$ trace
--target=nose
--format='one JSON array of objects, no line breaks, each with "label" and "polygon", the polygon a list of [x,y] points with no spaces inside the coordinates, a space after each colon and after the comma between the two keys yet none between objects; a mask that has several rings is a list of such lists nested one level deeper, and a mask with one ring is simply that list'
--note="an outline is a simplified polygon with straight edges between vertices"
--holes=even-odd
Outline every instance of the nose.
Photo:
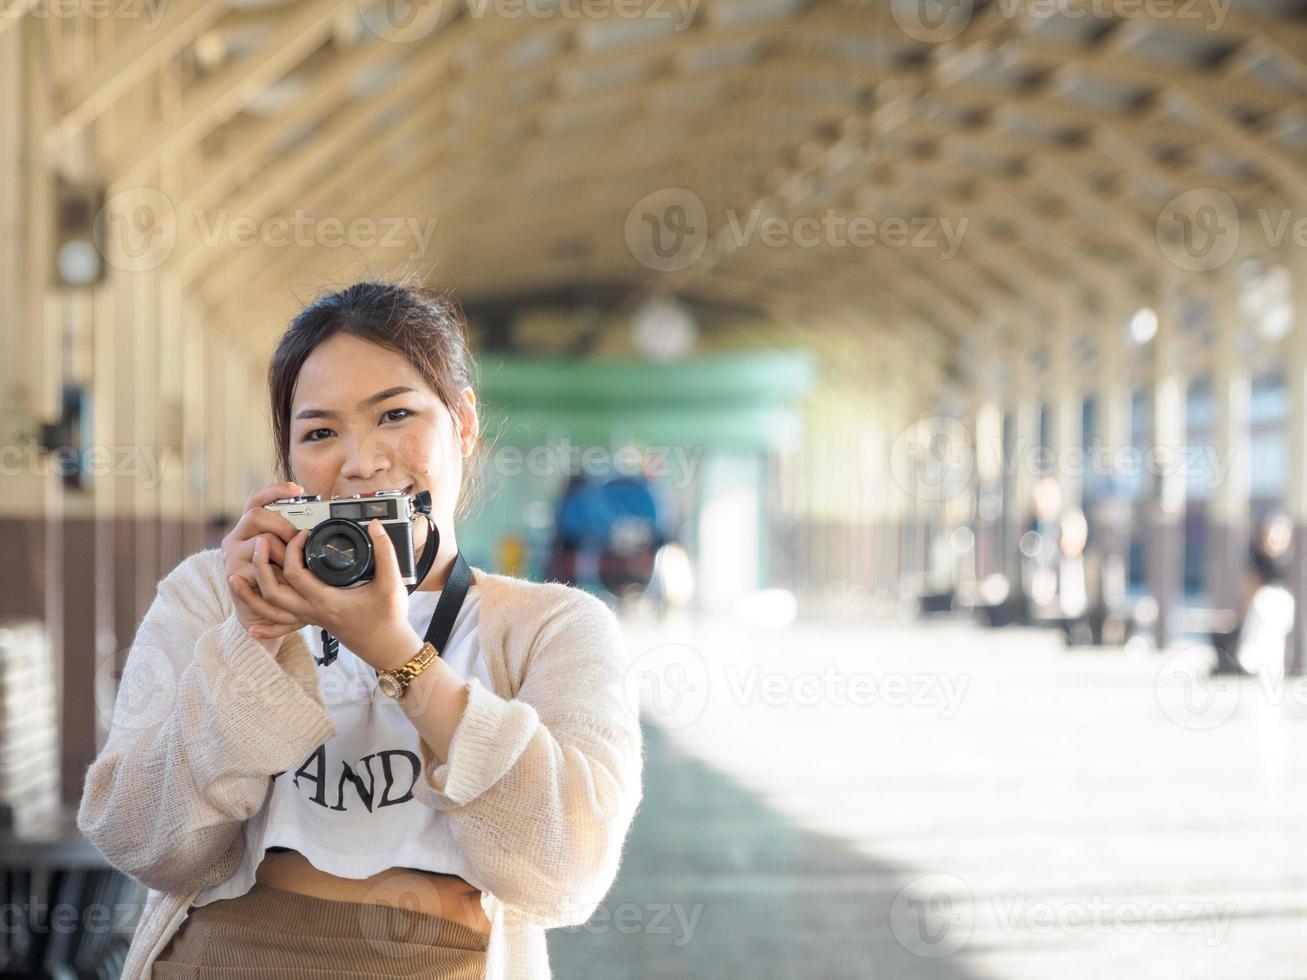
[{"label": "nose", "polygon": [[392,455],[388,447],[373,432],[350,441],[341,470],[341,478],[347,481],[367,484],[391,469]]}]

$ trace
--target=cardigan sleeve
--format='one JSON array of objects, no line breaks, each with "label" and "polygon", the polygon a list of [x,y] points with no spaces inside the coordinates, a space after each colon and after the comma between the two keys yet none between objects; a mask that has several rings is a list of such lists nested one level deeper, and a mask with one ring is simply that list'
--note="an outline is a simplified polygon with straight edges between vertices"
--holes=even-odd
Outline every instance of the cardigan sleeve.
[{"label": "cardigan sleeve", "polygon": [[162,581],[128,652],[106,743],[86,772],[76,825],[112,865],[154,890],[180,893],[222,882],[234,872],[243,855],[242,822],[262,808],[272,775],[291,766],[336,732],[316,688],[312,657],[299,635],[292,634],[272,649],[247,634],[224,595],[220,553],[211,550],[189,557]]},{"label": "cardigan sleeve", "polygon": [[643,749],[638,712],[628,707],[625,694],[626,647],[616,617],[599,599],[578,589],[554,586],[570,598],[546,618],[530,644],[525,675],[515,698],[505,700],[471,677],[467,707],[451,739],[447,760],[440,764],[425,741],[419,739],[424,768],[414,790],[419,799],[448,815],[453,837],[494,896],[524,918],[546,928],[582,924],[590,918],[616,877],[627,833],[642,795]]}]

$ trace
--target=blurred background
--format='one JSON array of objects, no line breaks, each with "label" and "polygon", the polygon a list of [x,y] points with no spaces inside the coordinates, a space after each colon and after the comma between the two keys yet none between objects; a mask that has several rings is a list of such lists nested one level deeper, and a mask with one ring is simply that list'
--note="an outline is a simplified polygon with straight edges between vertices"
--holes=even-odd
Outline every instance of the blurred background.
[{"label": "blurred background", "polygon": [[1307,510],[1307,2],[1267,0],[0,0],[0,795],[5,889],[0,976],[116,976],[141,896],[72,827],[84,774],[104,740],[126,651],[160,578],[187,554],[219,543],[251,490],[274,479],[262,377],[274,342],[294,312],[324,289],[410,273],[454,294],[469,315],[487,433],[478,491],[458,529],[463,552],[479,568],[581,585],[619,611],[632,656],[627,695],[644,708],[646,793],[615,888],[588,924],[549,933],[560,978],[1301,978],[1307,917],[1307,701],[1302,537]]}]

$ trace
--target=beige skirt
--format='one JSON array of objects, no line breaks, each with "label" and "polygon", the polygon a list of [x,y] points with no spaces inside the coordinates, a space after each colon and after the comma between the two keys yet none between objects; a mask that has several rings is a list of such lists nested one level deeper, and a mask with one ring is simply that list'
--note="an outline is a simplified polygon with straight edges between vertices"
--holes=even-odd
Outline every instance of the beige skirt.
[{"label": "beige skirt", "polygon": [[459,922],[407,909],[369,903],[339,902],[268,887],[256,882],[248,894],[193,908],[152,967],[155,980],[350,980],[354,978],[422,977],[426,980],[479,980],[484,974],[488,937]]}]

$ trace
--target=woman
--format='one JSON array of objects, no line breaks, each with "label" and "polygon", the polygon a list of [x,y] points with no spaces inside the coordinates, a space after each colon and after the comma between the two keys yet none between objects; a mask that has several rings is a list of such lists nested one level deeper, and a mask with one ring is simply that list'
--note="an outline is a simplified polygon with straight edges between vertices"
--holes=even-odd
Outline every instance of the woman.
[{"label": "woman", "polygon": [[[128,978],[294,977],[311,975],[531,978],[549,976],[544,929],[586,922],[612,883],[640,794],[643,763],[638,717],[624,700],[623,641],[612,611],[592,595],[557,583],[536,583],[469,569],[459,557],[453,519],[463,497],[464,464],[477,450],[478,421],[461,316],[453,305],[417,289],[386,283],[361,283],[318,300],[299,314],[279,343],[269,369],[272,425],[283,481],[255,491],[220,548],[193,554],[164,579],[129,652],[108,741],[87,772],[77,825],[114,865],[151,889],[123,973]],[[394,490],[430,494],[438,544],[430,570],[409,595],[390,539],[375,520],[367,527],[376,558],[372,581],[346,589],[325,585],[305,564],[303,532],[265,504],[293,495],[344,496]],[[377,690],[382,672],[421,665],[400,696]],[[448,632],[428,658],[419,657],[443,615]],[[429,534],[424,519],[414,524],[414,552],[423,555]]]}]

